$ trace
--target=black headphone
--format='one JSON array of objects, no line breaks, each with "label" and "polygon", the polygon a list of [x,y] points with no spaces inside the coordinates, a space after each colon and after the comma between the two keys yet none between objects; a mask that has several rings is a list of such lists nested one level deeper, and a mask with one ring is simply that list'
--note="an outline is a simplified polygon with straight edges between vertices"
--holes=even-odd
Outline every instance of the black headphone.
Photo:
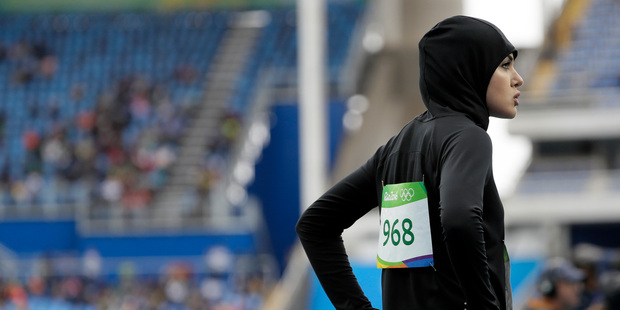
[{"label": "black headphone", "polygon": [[538,285],[538,289],[543,296],[548,297],[554,297],[556,294],[556,285],[554,281],[549,277],[547,276],[543,276],[542,280],[541,278]]},{"label": "black headphone", "polygon": [[557,287],[558,281],[562,280],[572,282],[579,280],[583,280],[583,272],[577,269],[568,260],[561,258],[553,258],[547,262],[547,266],[543,270],[539,278],[537,287],[539,291],[543,296],[551,298],[557,296]]}]

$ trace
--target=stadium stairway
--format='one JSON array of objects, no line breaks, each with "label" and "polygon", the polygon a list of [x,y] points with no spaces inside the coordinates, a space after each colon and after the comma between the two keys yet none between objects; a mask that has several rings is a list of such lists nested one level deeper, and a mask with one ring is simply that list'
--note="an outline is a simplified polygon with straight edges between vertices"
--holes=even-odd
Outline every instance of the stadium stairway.
[{"label": "stadium stairway", "polygon": [[156,218],[165,218],[168,224],[181,223],[181,214],[175,208],[183,198],[188,188],[195,187],[195,173],[199,168],[208,146],[214,144],[216,139],[221,135],[220,129],[222,120],[226,113],[230,98],[235,90],[235,82],[242,72],[250,54],[260,33],[260,28],[237,26],[233,25],[224,35],[223,41],[218,48],[205,84],[204,100],[201,107],[197,110],[179,145],[179,154],[176,163],[172,168],[170,178],[166,186],[155,198],[153,209]]}]

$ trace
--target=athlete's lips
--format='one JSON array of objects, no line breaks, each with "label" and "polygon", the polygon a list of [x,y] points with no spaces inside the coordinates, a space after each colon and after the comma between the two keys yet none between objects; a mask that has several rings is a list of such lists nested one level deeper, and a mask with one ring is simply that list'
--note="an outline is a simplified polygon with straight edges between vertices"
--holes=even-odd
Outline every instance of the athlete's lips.
[{"label": "athlete's lips", "polygon": [[521,93],[519,92],[518,91],[514,97],[513,97],[515,104],[515,106],[518,106],[519,105],[519,101],[518,98],[520,97]]}]

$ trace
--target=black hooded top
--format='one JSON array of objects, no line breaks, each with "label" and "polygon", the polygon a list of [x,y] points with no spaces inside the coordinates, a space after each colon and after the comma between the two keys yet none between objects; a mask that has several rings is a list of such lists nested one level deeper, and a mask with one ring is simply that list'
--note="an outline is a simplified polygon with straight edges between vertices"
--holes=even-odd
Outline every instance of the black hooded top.
[{"label": "black hooded top", "polygon": [[505,266],[504,233],[504,211],[494,182],[491,162],[492,152],[491,140],[486,132],[489,114],[486,104],[486,92],[491,76],[507,55],[518,56],[515,48],[494,25],[482,20],[463,16],[455,16],[438,23],[420,40],[420,86],[423,99],[428,110],[411,121],[375,153],[366,163],[332,187],[303,213],[296,227],[297,233],[318,278],[331,301],[337,309],[374,309],[360,288],[351,269],[341,238],[342,232],[370,210],[380,205],[382,185],[408,182],[423,181],[427,189],[432,242],[435,262],[434,267],[400,269],[382,269],[382,294],[384,310],[403,309],[479,309],[512,309],[508,270]]},{"label": "black hooded top", "polygon": [[423,100],[431,115],[436,117],[456,112],[460,112],[471,118],[478,125],[486,131],[489,121],[489,115],[486,103],[486,91],[490,80],[495,70],[502,60],[511,53],[516,60],[517,51],[497,27],[486,21],[464,16],[455,16],[441,22],[431,29],[419,42],[420,60],[420,88]]}]

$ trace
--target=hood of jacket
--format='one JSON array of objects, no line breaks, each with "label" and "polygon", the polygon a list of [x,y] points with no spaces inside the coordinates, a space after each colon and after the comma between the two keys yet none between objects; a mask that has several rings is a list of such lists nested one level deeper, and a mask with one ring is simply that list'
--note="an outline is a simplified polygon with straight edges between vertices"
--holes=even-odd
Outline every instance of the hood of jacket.
[{"label": "hood of jacket", "polygon": [[486,93],[489,82],[493,74],[505,57],[511,54],[516,58],[517,51],[496,26],[484,20],[465,16],[455,16],[444,20],[439,23],[423,36],[419,43],[420,87],[423,101],[427,108],[431,118],[440,117],[457,113],[464,114],[485,130],[489,127],[489,113],[486,102]]}]

